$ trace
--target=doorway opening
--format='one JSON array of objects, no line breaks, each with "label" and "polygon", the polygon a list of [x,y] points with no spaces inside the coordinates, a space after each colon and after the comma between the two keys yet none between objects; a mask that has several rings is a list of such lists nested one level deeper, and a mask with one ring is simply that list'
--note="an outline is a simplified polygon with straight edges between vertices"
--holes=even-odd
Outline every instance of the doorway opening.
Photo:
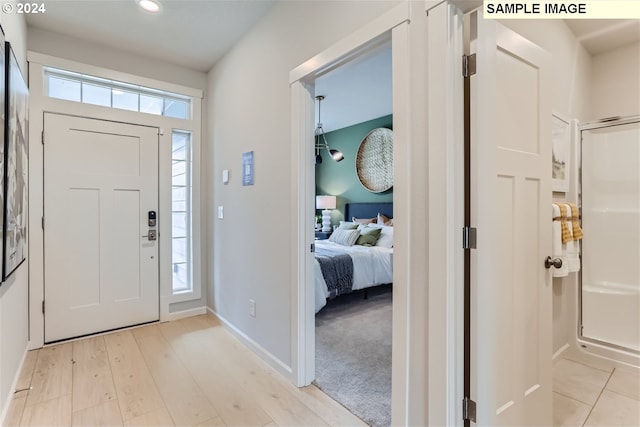
[{"label": "doorway opening", "polygon": [[[315,143],[314,139],[316,95],[323,95],[316,91],[316,81],[343,65],[366,57],[373,52],[380,52],[383,45],[392,45],[393,93],[393,112],[397,106],[403,106],[393,119],[395,141],[406,139],[409,126],[407,103],[409,93],[408,86],[408,9],[401,5],[383,17],[337,43],[290,72],[292,103],[292,152],[294,160],[294,182],[297,188],[293,190],[292,209],[297,213],[296,222],[292,229],[292,338],[292,371],[294,383],[299,386],[309,385],[316,379],[315,288],[315,233],[314,228],[316,208],[315,203]],[[394,318],[392,322],[394,358],[391,371],[399,373],[392,376],[392,388],[406,391],[406,360],[408,319]],[[400,273],[400,281],[396,276],[397,272],[393,272],[393,311],[406,312],[408,304],[406,273]],[[392,411],[393,423],[404,424],[406,415],[404,409],[407,396],[403,393],[394,393],[391,408],[398,408],[398,412]],[[406,266],[407,242],[396,240],[394,247],[394,262]],[[400,167],[394,170],[394,184],[400,188],[400,181],[405,182],[409,177],[402,172],[407,169]],[[395,203],[409,203],[408,198],[397,199],[393,196]],[[347,213],[346,217],[359,216],[360,214]],[[394,159],[399,145],[394,144]],[[394,219],[400,220],[402,214],[396,214]],[[401,210],[407,215],[408,209]],[[405,150],[407,145],[400,144]],[[331,161],[325,156],[326,163]],[[323,114],[329,109],[323,108]],[[396,235],[401,231],[397,228]]]},{"label": "doorway opening", "polygon": [[[393,266],[393,146],[392,48],[389,40],[383,44],[350,60],[314,81],[317,124],[315,146],[315,186],[316,208],[314,283],[315,332],[315,385],[371,426],[391,425],[392,310]],[[328,155],[327,148],[341,152],[343,158]],[[385,182],[385,173],[390,180]]]}]

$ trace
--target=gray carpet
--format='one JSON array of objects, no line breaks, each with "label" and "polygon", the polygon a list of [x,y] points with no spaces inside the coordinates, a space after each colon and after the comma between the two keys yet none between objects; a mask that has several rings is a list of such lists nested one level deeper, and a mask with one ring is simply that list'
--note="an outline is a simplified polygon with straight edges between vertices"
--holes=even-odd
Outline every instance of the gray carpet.
[{"label": "gray carpet", "polygon": [[391,422],[391,395],[392,299],[391,284],[368,289],[369,298],[364,301],[362,291],[338,297],[330,301],[316,316],[316,385],[335,400],[340,403],[372,427],[388,427]]}]

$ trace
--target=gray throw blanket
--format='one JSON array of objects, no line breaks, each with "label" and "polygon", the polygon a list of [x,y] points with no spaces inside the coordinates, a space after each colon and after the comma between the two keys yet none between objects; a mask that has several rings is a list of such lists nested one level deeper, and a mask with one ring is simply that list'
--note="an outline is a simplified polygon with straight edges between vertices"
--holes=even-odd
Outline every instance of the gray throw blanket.
[{"label": "gray throw blanket", "polygon": [[352,292],[353,280],[353,261],[349,255],[321,248],[316,247],[315,257],[318,261],[329,292],[329,298],[333,298],[339,295]]}]

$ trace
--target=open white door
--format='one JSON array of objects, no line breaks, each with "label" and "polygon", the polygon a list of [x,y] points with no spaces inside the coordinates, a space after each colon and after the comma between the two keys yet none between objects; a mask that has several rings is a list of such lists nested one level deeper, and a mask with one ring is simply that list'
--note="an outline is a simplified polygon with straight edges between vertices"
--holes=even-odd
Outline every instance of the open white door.
[{"label": "open white door", "polygon": [[471,397],[477,404],[476,422],[480,425],[501,426],[552,426],[551,372],[552,342],[551,319],[552,289],[550,273],[544,266],[545,257],[551,254],[551,154],[550,55],[535,44],[494,21],[482,19],[479,11],[471,15],[471,54],[476,54],[476,72],[470,79],[471,173],[471,226],[477,228],[477,246],[471,253]]},{"label": "open white door", "polygon": [[45,280],[45,343],[152,321],[159,319],[159,294],[157,220],[153,212],[158,212],[158,128],[49,113],[44,114],[45,140],[44,144]]}]

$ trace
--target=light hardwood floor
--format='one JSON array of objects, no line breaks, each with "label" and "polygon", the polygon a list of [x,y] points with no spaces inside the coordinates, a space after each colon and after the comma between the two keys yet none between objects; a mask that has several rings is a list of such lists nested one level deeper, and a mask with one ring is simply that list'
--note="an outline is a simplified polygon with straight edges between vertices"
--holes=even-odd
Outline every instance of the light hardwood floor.
[{"label": "light hardwood floor", "polygon": [[210,314],[170,322],[162,323],[61,344],[29,352],[21,373],[15,393],[4,425],[9,426],[335,426],[367,426],[360,420],[312,385],[299,389],[269,367],[237,340]]}]

